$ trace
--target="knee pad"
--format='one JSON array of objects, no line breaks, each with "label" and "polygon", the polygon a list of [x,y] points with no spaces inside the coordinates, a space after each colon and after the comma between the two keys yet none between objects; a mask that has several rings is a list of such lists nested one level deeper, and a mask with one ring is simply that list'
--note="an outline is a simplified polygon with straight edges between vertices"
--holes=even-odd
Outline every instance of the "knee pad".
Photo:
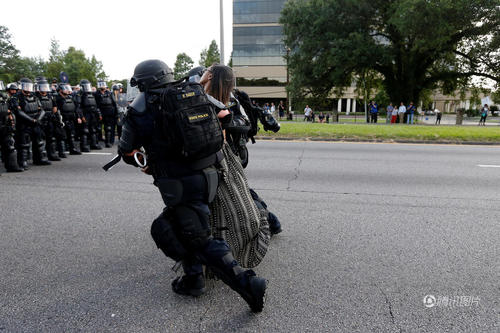
[{"label": "knee pad", "polygon": [[180,205],[173,209],[173,216],[175,225],[178,227],[180,237],[183,244],[190,250],[198,250],[204,247],[208,242],[210,238],[209,215],[205,213],[189,206]]},{"label": "knee pad", "polygon": [[112,129],[112,127],[110,126],[106,126],[106,131],[109,131],[109,133]]},{"label": "knee pad", "polygon": [[171,218],[168,217],[164,211],[158,218],[153,221],[151,228],[151,235],[157,246],[159,248],[163,251],[165,255],[171,258],[176,261],[179,261],[186,257],[188,253],[184,246],[182,244],[178,237],[173,225]]}]

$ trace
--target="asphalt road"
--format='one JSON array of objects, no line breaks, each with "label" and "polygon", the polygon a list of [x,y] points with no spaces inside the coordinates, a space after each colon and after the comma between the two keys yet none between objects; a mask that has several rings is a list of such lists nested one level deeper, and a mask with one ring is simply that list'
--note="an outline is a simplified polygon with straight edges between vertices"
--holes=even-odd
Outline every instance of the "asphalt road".
[{"label": "asphalt road", "polygon": [[[313,142],[261,142],[250,146],[249,183],[267,202],[283,223],[284,231],[273,239],[267,256],[256,271],[270,281],[266,306],[262,314],[252,315],[244,301],[219,281],[208,281],[208,293],[196,299],[175,295],[169,287],[176,274],[171,269],[174,263],[155,248],[149,234],[150,223],[162,210],[161,199],[149,177],[122,163],[106,174],[100,169],[113,155],[74,156],[48,167],[34,167],[21,174],[2,174],[0,181],[0,332],[229,332],[498,332],[500,328],[500,265],[499,256],[500,234],[500,168],[490,166],[500,164],[500,147],[325,143]],[[423,298],[432,294],[439,303],[432,307],[424,307]]]}]

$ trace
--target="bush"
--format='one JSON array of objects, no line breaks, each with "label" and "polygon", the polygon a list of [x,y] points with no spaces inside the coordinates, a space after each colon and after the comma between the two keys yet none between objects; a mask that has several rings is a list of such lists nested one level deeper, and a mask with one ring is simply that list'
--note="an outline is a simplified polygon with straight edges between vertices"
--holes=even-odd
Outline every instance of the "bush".
[{"label": "bush", "polygon": [[468,118],[469,117],[478,117],[480,113],[480,111],[476,109],[469,109],[465,111],[465,112]]},{"label": "bush", "polygon": [[490,111],[492,115],[493,116],[498,116],[499,107],[495,105],[493,105],[490,107]]}]

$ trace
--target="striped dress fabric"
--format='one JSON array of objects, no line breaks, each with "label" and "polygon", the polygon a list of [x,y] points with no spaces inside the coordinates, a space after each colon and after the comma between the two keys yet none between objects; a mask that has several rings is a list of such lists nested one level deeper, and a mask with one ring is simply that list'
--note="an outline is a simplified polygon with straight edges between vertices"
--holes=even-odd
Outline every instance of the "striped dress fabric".
[{"label": "striped dress fabric", "polygon": [[250,192],[244,170],[238,157],[232,151],[229,145],[226,142],[222,150],[225,158],[221,163],[222,175],[217,192],[216,198],[210,205],[210,221],[213,237],[225,239],[231,247],[233,255],[242,267],[249,268],[257,266],[263,259],[268,249],[270,238],[270,234],[269,225],[267,219],[267,211],[259,209],[254,202]]}]

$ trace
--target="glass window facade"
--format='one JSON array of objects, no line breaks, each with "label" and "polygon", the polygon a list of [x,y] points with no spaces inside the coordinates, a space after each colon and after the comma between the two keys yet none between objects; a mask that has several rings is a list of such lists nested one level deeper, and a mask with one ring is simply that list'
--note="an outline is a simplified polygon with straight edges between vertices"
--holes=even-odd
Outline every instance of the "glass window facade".
[{"label": "glass window facade", "polygon": [[[233,65],[237,66],[268,65],[286,65],[283,57],[286,53],[282,38],[282,27],[278,25],[281,11],[286,0],[233,0],[233,24],[238,25],[249,25],[233,27]],[[254,26],[257,24],[261,26]]]},{"label": "glass window facade", "polygon": [[279,20],[282,7],[286,0],[233,0],[233,23],[236,24],[263,23],[277,23]]}]

